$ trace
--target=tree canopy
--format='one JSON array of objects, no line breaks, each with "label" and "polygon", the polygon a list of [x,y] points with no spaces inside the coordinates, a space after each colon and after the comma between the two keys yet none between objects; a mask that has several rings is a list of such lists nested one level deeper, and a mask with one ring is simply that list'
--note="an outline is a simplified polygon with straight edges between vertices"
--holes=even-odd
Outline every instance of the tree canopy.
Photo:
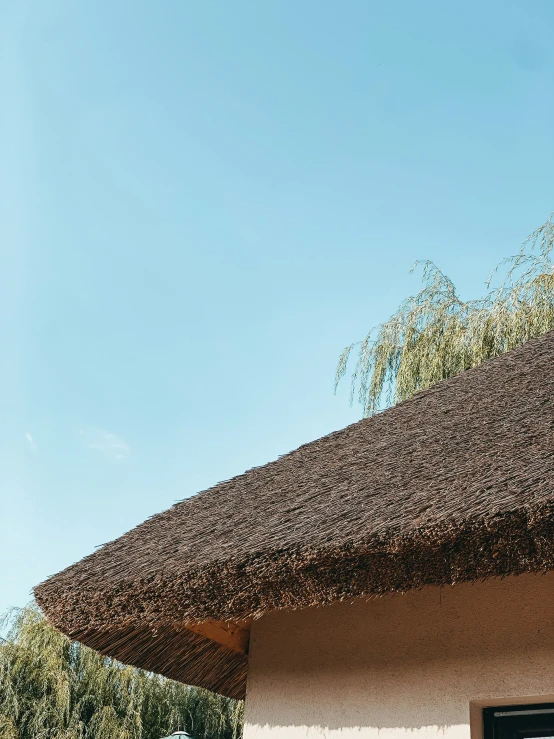
[{"label": "tree canopy", "polygon": [[494,271],[486,283],[486,291],[483,297],[467,301],[461,299],[453,282],[431,261],[419,262],[413,267],[422,267],[423,288],[417,294],[406,299],[388,320],[371,330],[363,340],[347,346],[339,358],[335,379],[335,389],[347,372],[352,351],[358,350],[357,360],[351,374],[351,402],[356,398],[361,405],[365,416],[370,416],[392,403],[404,401],[415,393],[518,346],[554,328],[554,265],[552,258],[554,243],[553,213],[546,222],[529,236],[517,254],[504,260]]},{"label": "tree canopy", "polygon": [[68,639],[53,628],[35,606],[12,611],[6,616],[7,638],[0,641],[0,736],[5,739],[159,739],[179,729],[187,731],[195,739],[239,739],[242,735],[242,703],[200,689],[194,688],[120,664]]}]

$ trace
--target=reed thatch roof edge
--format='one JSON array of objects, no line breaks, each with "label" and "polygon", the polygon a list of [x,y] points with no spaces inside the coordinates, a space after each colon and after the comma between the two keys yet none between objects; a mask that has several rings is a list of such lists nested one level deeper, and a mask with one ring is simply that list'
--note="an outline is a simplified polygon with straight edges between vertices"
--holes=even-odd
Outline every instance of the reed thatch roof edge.
[{"label": "reed thatch roof edge", "polygon": [[439,385],[390,410],[304,446],[270,464],[223,483],[156,516],[36,588],[36,599],[50,620],[66,634],[118,659],[235,697],[245,694],[246,658],[183,629],[184,625],[212,620],[235,621],[276,609],[326,605],[337,600],[405,591],[409,589],[554,569],[554,333],[550,333],[490,362]]}]

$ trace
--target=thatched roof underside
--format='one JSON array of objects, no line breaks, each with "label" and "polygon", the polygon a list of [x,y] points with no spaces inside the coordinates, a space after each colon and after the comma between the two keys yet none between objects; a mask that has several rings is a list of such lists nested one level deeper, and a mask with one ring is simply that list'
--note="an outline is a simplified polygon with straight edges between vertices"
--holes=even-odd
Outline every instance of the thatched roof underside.
[{"label": "thatched roof underside", "polygon": [[183,624],[210,620],[233,621],[259,615],[268,610],[322,605],[343,599],[554,568],[554,333],[550,333],[492,361],[444,382],[391,409],[304,446],[263,467],[256,468],[171,507],[36,588],[36,598],[50,620],[66,634],[124,661],[236,697],[244,695],[246,658],[180,628]]}]

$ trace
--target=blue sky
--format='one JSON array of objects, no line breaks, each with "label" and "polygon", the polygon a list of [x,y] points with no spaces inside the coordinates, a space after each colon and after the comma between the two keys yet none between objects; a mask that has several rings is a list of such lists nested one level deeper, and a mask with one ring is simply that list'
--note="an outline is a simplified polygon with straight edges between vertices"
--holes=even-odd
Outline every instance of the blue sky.
[{"label": "blue sky", "polygon": [[172,503],[359,418],[360,410],[348,406],[347,388],[332,395],[333,367],[342,348],[388,315],[419,283],[408,269],[417,258],[434,259],[468,296],[479,293],[490,270],[554,210],[554,48],[554,4],[549,0],[446,3],[442,0],[381,2],[183,2],[34,2],[0,2],[0,250],[0,328],[2,337],[0,443],[0,609],[28,602],[31,586]]}]

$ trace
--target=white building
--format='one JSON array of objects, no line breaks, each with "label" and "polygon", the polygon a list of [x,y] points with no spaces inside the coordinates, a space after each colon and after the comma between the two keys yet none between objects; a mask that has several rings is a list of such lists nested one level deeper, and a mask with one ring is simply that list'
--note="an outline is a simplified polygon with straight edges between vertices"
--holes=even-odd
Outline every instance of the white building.
[{"label": "white building", "polygon": [[125,662],[237,698],[246,698],[245,739],[342,739],[428,737],[507,739],[554,736],[554,334],[550,334],[448,381],[383,413],[304,446],[274,462],[222,483],[156,516],[36,588],[36,598],[50,620],[72,638]]}]

